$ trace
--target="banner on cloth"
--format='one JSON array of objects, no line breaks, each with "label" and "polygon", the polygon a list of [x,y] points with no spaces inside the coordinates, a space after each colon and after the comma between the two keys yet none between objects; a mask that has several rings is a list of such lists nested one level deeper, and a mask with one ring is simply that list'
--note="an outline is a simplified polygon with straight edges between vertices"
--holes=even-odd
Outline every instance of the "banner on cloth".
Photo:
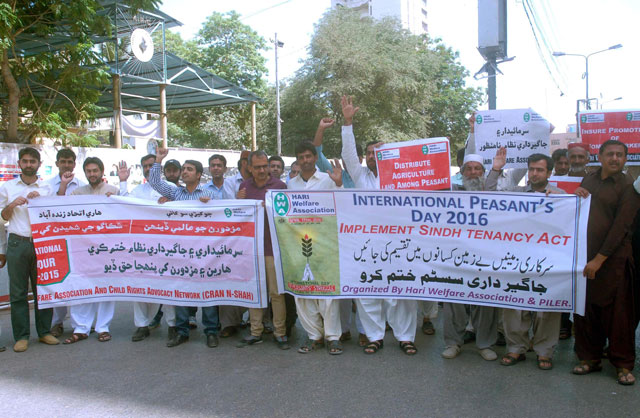
[{"label": "banner on cloth", "polygon": [[623,111],[608,111],[586,112],[579,114],[579,130],[582,142],[589,145],[590,153],[590,161],[589,165],[598,165],[598,155],[601,144],[610,139],[618,140],[626,144],[628,148],[627,165],[640,165],[640,110],[625,110]]},{"label": "banner on cloth", "polygon": [[256,308],[268,306],[263,251],[263,211],[259,200],[210,201],[207,205],[197,201],[170,202],[162,205],[127,197],[71,196],[39,198],[30,201],[29,210],[38,268],[37,282],[38,302],[42,308],[102,301],[131,301],[191,306],[232,305]]},{"label": "banner on cloth", "polygon": [[570,311],[580,313],[584,311],[585,283],[582,273],[586,260],[586,230],[590,200],[571,195],[472,192],[338,190],[334,191],[268,191],[266,204],[274,251],[274,257],[280,290],[299,297],[322,298],[390,298],[431,300],[541,311]]},{"label": "banner on cloth", "polygon": [[381,147],[376,149],[376,165],[381,189],[439,190],[450,189],[450,157],[449,142],[447,138],[429,138],[397,143],[385,144]]},{"label": "banner on cloth", "polygon": [[558,176],[552,176],[548,178],[548,183],[552,186],[557,187],[565,191],[566,193],[571,194],[575,193],[575,191],[580,185],[583,179],[582,177]]},{"label": "banner on cloth", "polygon": [[475,125],[474,130],[476,153],[482,156],[486,170],[491,169],[494,157],[498,148],[505,147],[507,151],[506,164],[504,168],[527,168],[528,157],[532,154],[537,153],[549,155],[550,139],[550,123],[543,117],[529,108],[527,109],[499,110],[478,111],[475,115]]}]

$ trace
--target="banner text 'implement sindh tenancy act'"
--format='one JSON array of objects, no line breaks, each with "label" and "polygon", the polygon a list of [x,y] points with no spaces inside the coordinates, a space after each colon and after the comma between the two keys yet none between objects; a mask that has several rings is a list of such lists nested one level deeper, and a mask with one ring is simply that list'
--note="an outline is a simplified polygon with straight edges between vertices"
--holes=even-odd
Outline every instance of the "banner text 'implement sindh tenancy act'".
[{"label": "banner text 'implement sindh tenancy act'", "polygon": [[552,195],[516,193],[339,190],[335,191],[270,191],[267,196],[267,208],[274,246],[276,267],[281,290],[300,297],[327,298],[403,298],[446,301],[541,311],[564,311],[583,312],[585,283],[581,273],[586,261],[586,227],[590,200],[571,195]]}]

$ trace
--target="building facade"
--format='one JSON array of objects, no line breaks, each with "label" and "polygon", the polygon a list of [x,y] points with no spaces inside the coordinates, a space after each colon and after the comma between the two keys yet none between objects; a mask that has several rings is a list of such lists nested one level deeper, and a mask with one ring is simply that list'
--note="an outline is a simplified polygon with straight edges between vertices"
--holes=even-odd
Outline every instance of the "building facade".
[{"label": "building facade", "polygon": [[370,16],[377,20],[386,17],[396,17],[401,23],[402,27],[417,35],[427,34],[427,0],[332,0],[332,8],[343,7],[347,7],[359,11],[362,16]]}]

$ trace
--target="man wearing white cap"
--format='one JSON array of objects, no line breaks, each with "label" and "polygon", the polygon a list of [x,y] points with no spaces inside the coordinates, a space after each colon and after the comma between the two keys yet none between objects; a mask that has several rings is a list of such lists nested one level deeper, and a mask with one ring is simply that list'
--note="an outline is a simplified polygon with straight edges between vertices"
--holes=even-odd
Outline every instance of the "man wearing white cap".
[{"label": "man wearing white cap", "polygon": [[[444,338],[446,347],[441,356],[448,359],[455,358],[460,352],[464,341],[463,336],[470,317],[476,336],[476,345],[483,359],[490,361],[497,360],[497,355],[491,347],[497,340],[499,313],[498,309],[492,307],[451,303],[443,303],[443,324]],[[452,191],[482,191],[487,190],[485,186],[483,158],[477,154],[466,154],[463,161],[462,172],[462,186],[453,184]],[[502,148],[497,151],[494,166],[498,157],[506,153],[506,149]],[[491,189],[495,191],[495,183]]]}]

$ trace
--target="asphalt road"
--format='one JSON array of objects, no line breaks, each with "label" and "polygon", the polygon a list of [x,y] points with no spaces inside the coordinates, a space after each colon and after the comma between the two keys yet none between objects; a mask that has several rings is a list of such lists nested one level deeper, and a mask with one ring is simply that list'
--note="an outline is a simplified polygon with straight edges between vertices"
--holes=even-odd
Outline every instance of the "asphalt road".
[{"label": "asphalt road", "polygon": [[[134,330],[131,304],[118,303],[112,327],[113,341],[100,343],[94,333],[89,339],[73,345],[48,346],[38,343],[33,329],[29,350],[24,353],[13,353],[9,313],[0,312],[1,342],[8,350],[0,354],[0,410],[3,416],[140,416],[336,417],[353,416],[390,417],[394,416],[465,417],[513,416],[518,417],[561,417],[640,416],[640,384],[626,388],[615,383],[615,369],[607,363],[602,372],[586,376],[574,376],[569,371],[576,360],[572,350],[573,340],[562,341],[557,350],[553,371],[537,370],[534,353],[528,353],[528,360],[511,367],[483,360],[472,345],[466,345],[457,359],[445,360],[439,355],[444,348],[441,324],[436,322],[436,336],[425,336],[419,331],[416,341],[419,351],[415,356],[404,356],[390,332],[386,336],[384,349],[374,355],[364,355],[355,339],[346,343],[344,355],[330,356],[325,349],[304,355],[295,350],[305,334],[299,325],[294,333],[292,350],[280,351],[268,335],[262,344],[237,349],[238,335],[221,341],[219,348],[207,349],[200,327],[191,333],[190,342],[174,348],[165,347],[166,327],[157,328],[147,340],[134,343],[129,340]],[[498,355],[505,351],[499,346]]]}]

